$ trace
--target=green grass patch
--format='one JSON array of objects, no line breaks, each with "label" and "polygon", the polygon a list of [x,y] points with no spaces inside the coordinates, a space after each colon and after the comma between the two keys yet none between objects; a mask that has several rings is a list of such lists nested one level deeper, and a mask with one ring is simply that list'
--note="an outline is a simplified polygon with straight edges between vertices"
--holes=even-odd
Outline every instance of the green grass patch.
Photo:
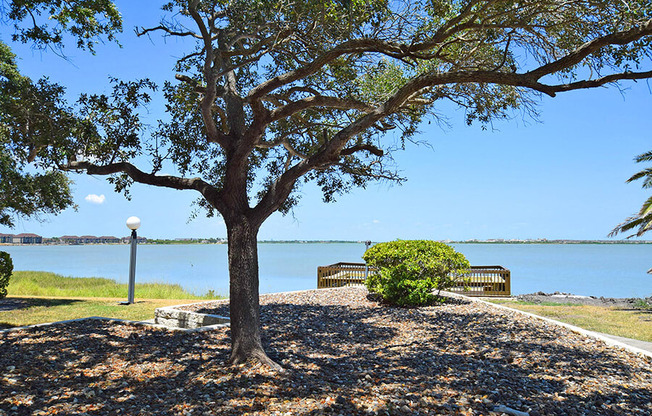
[{"label": "green grass patch", "polygon": [[129,305],[120,305],[119,302],[125,299],[85,299],[63,298],[37,298],[8,296],[5,300],[19,304],[15,309],[0,311],[0,329],[89,317],[97,316],[138,321],[152,319],[156,308],[193,302],[186,299],[136,299],[136,303]]},{"label": "green grass patch", "polygon": [[[59,297],[90,297],[113,298],[126,298],[128,293],[128,285],[119,283],[114,280],[105,278],[83,278],[67,277],[48,272],[30,271],[15,271],[11,277],[8,288],[8,296],[36,296]],[[197,296],[183,290],[181,285],[157,283],[137,283],[135,289],[135,298],[152,299],[195,299],[208,300],[222,298],[211,291],[203,296]]]},{"label": "green grass patch", "polygon": [[645,341],[652,342],[652,311],[646,310],[640,310],[620,309],[612,307],[604,307],[584,305],[547,303],[543,304],[536,304],[529,302],[491,301],[508,307],[550,318],[593,331],[624,337]]},{"label": "green grass patch", "polygon": [[118,303],[127,299],[128,285],[119,283],[111,279],[101,278],[83,278],[65,277],[51,272],[18,271],[13,273],[8,288],[8,297],[0,302],[13,307],[4,310],[0,309],[0,329],[95,316],[132,320],[145,320],[153,318],[155,309],[161,307],[222,298],[211,292],[203,296],[197,296],[185,291],[178,285],[155,283],[135,284],[135,303],[131,305],[122,305]]}]

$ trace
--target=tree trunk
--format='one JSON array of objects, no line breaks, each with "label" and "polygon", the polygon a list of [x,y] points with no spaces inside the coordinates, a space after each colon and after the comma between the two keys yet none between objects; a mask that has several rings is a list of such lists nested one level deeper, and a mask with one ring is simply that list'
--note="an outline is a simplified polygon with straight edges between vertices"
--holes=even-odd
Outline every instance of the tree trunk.
[{"label": "tree trunk", "polygon": [[257,245],[257,236],[259,225],[254,225],[244,216],[239,216],[236,220],[226,221],[228,238],[228,253],[230,284],[230,320],[232,352],[229,363],[233,365],[244,363],[248,361],[258,362],[279,369],[281,368],[268,357],[262,347],[259,298],[259,283]]}]

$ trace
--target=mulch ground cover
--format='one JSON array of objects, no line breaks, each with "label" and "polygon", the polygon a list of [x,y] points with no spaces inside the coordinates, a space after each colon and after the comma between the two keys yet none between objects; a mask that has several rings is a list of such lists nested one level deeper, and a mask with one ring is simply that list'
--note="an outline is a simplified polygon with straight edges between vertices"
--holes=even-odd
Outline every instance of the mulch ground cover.
[{"label": "mulch ground cover", "polygon": [[[535,415],[652,415],[652,360],[626,352],[543,321],[476,303],[450,303],[439,306],[411,309],[389,307],[370,301],[364,288],[347,288],[262,296],[261,302],[266,350],[287,371],[280,373],[258,366],[224,367],[229,353],[229,328],[197,333],[174,332],[156,328],[99,321],[85,321],[0,333],[0,415],[88,414],[161,415],[239,415],[246,414],[273,415],[372,415],[448,414],[471,415],[499,415],[493,410],[500,405]],[[228,306],[220,301],[195,305],[187,308],[228,316]]]}]

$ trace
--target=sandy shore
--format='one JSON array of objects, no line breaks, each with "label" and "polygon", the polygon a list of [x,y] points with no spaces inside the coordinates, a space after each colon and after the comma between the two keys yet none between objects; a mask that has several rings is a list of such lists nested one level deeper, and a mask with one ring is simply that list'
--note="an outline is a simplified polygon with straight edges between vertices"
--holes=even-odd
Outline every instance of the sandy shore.
[{"label": "sandy shore", "polygon": [[[278,374],[262,368],[224,368],[229,350],[228,328],[202,333],[181,333],[138,326],[89,321],[11,332],[0,335],[0,415],[62,414],[195,415],[229,414],[288,415],[350,414],[429,415],[443,414],[491,415],[498,404],[535,415],[652,415],[652,362],[545,322],[480,304],[449,304],[412,310],[388,307],[368,301],[365,288],[349,288],[263,296],[261,300],[266,349],[288,371]],[[191,308],[224,315],[229,312],[224,302],[209,302]]]}]

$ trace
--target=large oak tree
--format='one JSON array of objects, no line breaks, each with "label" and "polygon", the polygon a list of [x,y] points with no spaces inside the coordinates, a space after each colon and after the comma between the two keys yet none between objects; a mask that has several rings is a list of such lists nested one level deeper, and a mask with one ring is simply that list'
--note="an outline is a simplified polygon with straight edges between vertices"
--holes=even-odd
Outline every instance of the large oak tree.
[{"label": "large oak tree", "polygon": [[[297,201],[297,190],[305,181],[317,181],[326,199],[376,179],[399,180],[391,165],[391,152],[414,138],[421,120],[440,117],[451,102],[458,106],[468,122],[488,123],[497,118],[508,117],[514,109],[530,111],[540,96],[598,87],[615,82],[651,78],[652,4],[642,0],[529,0],[309,1],[305,0],[203,1],[173,1],[162,6],[167,15],[158,26],[138,28],[138,36],[180,37],[196,45],[177,61],[173,78],[163,86],[168,114],[153,135],[146,136],[138,115],[138,107],[149,99],[149,81],[116,82],[113,95],[84,96],[80,103],[81,116],[95,122],[95,128],[69,138],[58,162],[62,168],[111,177],[118,190],[125,190],[134,182],[163,187],[197,191],[209,215],[221,214],[228,230],[232,364],[252,359],[273,365],[262,348],[259,315],[257,233],[262,223],[275,211],[287,212]],[[178,175],[160,174],[173,165]],[[144,154],[150,155],[151,164],[141,164]]]}]

